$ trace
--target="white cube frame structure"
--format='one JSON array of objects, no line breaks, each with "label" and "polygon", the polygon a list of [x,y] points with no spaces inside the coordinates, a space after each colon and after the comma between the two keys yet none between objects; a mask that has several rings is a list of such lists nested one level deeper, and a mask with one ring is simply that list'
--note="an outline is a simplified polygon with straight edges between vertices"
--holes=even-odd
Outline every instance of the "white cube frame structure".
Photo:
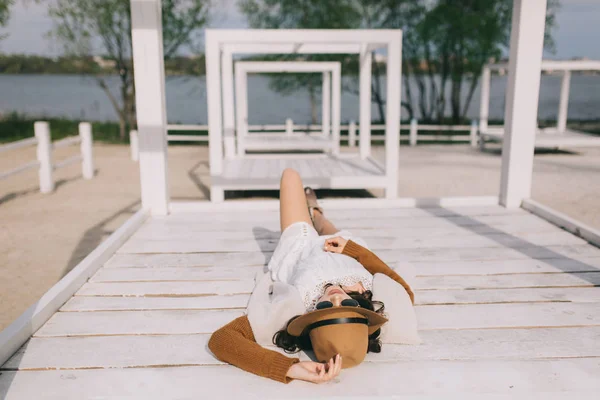
[{"label": "white cube frame structure", "polygon": [[[226,178],[227,160],[223,155],[223,140],[230,149],[235,139],[235,127],[233,69],[233,54],[360,54],[360,82],[360,160],[371,165],[378,165],[370,156],[371,94],[371,51],[380,48],[387,49],[387,77],[385,166],[378,173],[357,164],[346,176],[332,176],[327,182],[323,181],[321,187],[336,188],[354,188],[383,187],[387,198],[397,197],[397,178],[400,114],[401,62],[402,30],[223,30],[207,29],[205,33],[206,71],[209,137],[210,170],[212,179],[211,201],[223,201],[225,189],[241,188],[243,184],[229,186]],[[265,179],[258,176],[247,184],[248,188],[272,188],[271,180],[261,186]],[[353,171],[370,171],[363,177],[352,176]],[[243,169],[247,166],[237,165],[234,170]]]},{"label": "white cube frame structure", "polygon": [[[541,71],[563,71],[557,121],[557,126],[537,130],[535,147],[557,148],[569,146],[600,146],[600,138],[590,136],[567,128],[567,120],[571,73],[573,71],[600,71],[600,61],[588,60],[570,60],[566,61],[554,60],[542,60],[541,65]],[[486,139],[493,141],[501,141],[504,134],[504,128],[499,126],[488,127],[491,76],[491,72],[510,68],[508,63],[496,63],[484,66],[482,73],[481,82],[479,124],[482,146]]]},{"label": "white cube frame structure", "polygon": [[[341,62],[276,61],[272,62],[266,61],[251,62],[238,60],[235,64],[235,83],[237,155],[241,157],[245,155],[247,149],[254,150],[288,150],[292,149],[305,150],[330,150],[335,154],[339,154],[340,142],[341,96]],[[256,134],[251,135],[255,140],[248,144],[248,81],[249,73],[322,73],[322,130],[319,136],[312,135],[300,140],[290,136],[291,131],[287,132],[283,138],[275,133],[270,133],[261,138]],[[225,154],[230,157],[234,150],[232,141],[225,141]]]}]

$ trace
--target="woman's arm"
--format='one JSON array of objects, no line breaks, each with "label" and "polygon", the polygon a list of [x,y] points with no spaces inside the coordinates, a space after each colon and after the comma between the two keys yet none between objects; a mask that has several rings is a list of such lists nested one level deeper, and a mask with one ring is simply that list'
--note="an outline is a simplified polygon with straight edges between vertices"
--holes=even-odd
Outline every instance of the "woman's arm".
[{"label": "woman's arm", "polygon": [[[414,294],[412,290],[405,280],[400,276],[373,253],[369,250],[350,240],[348,240],[342,247],[342,253],[355,259],[363,265],[371,274],[382,273],[394,280],[404,287],[412,302],[414,305]],[[337,239],[335,237],[329,240]]]},{"label": "woman's arm", "polygon": [[269,350],[262,347],[256,342],[247,316],[241,316],[221,328],[213,333],[208,343],[208,347],[218,359],[233,365],[251,373],[285,383],[289,383],[292,379],[286,376],[290,367],[294,364],[299,362],[299,358],[289,358],[275,351]]}]

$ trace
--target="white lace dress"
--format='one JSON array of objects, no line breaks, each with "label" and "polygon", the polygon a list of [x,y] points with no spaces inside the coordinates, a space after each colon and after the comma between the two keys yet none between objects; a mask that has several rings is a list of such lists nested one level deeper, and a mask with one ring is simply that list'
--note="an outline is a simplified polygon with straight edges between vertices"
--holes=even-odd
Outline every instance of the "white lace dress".
[{"label": "white lace dress", "polygon": [[323,249],[325,240],[332,237],[339,236],[353,241],[363,247],[367,247],[363,240],[353,236],[349,231],[340,231],[333,235],[319,236],[315,229],[309,224],[304,222],[299,222],[289,226],[282,234],[278,244],[268,265],[273,280],[287,283],[297,288],[301,295],[307,311],[314,310],[318,299],[322,296],[325,285],[329,283],[337,285],[351,286],[360,282],[366,290],[371,290],[373,277],[358,261],[346,255],[328,252]]}]

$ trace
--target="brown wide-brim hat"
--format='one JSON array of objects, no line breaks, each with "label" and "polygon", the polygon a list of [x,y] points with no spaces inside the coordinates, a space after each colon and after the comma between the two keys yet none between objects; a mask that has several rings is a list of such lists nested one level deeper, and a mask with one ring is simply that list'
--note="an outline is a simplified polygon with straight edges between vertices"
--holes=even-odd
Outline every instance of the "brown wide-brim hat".
[{"label": "brown wide-brim hat", "polygon": [[338,353],[342,356],[342,368],[348,368],[360,364],[365,358],[368,348],[368,337],[388,321],[381,315],[367,309],[356,307],[342,306],[313,311],[294,319],[287,327],[287,332],[293,336],[309,335],[314,353],[319,362],[326,362]]}]

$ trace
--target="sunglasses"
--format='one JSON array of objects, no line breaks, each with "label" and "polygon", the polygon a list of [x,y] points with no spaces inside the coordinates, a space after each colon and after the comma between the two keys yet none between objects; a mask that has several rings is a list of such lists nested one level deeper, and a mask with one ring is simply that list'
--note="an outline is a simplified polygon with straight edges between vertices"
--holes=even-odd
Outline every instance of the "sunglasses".
[{"label": "sunglasses", "polygon": [[[357,300],[351,299],[345,299],[341,301],[341,306],[355,307],[359,307],[359,304]],[[329,301],[323,301],[316,304],[316,310],[331,308],[333,307],[333,303]]]}]

